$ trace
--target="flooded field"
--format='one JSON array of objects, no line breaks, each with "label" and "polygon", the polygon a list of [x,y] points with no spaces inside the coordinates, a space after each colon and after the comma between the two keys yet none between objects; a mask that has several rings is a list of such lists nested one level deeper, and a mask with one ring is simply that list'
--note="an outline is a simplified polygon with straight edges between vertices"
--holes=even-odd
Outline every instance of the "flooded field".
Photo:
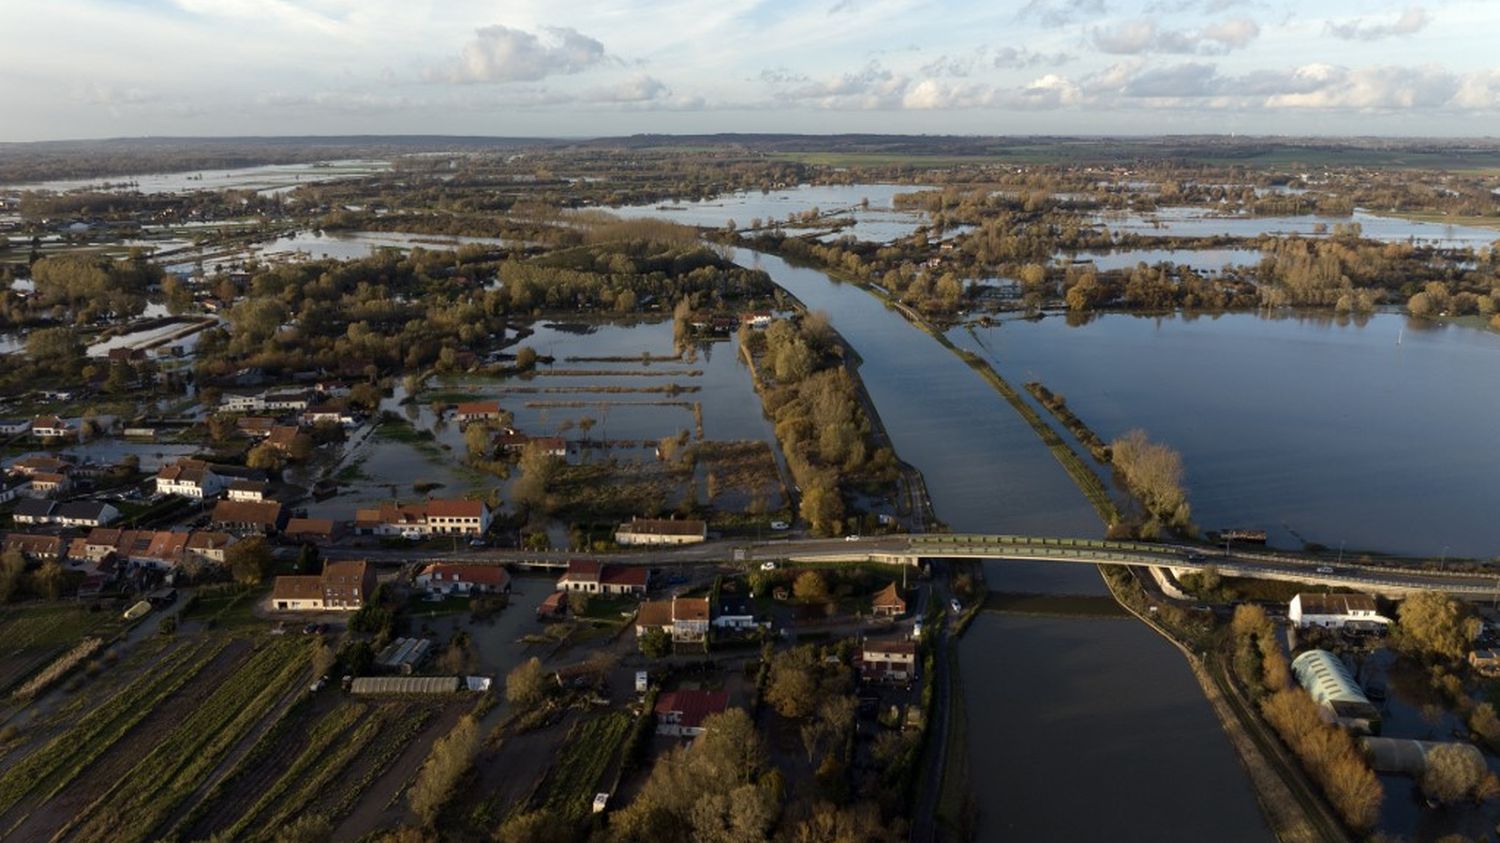
[{"label": "flooded field", "polygon": [[86,190],[158,194],[224,190],[251,190],[268,195],[290,191],[301,185],[359,177],[388,170],[390,165],[388,161],[352,159],[302,164],[280,164],[241,168],[130,175],[85,179],[64,179],[6,185],[0,185],[0,190],[18,193],[28,191],[68,192]]},{"label": "flooded field", "polygon": [[1208,209],[1197,207],[1165,207],[1149,213],[1130,212],[1095,214],[1091,221],[1116,232],[1148,236],[1201,237],[1224,236],[1251,238],[1269,235],[1327,236],[1339,225],[1359,224],[1363,237],[1384,242],[1412,242],[1446,248],[1477,248],[1500,240],[1500,229],[1433,223],[1379,215],[1361,209],[1346,217],[1313,215],[1285,216],[1216,215]]},{"label": "flooded field", "polygon": [[1210,249],[1200,250],[1178,249],[1130,249],[1099,253],[1060,254],[1055,257],[1056,261],[1066,264],[1092,264],[1100,271],[1131,269],[1142,263],[1153,266],[1162,263],[1186,266],[1199,273],[1214,274],[1232,266],[1253,266],[1259,263],[1262,256],[1260,251],[1255,249]]},{"label": "flooded field", "polygon": [[[749,228],[757,219],[764,227],[776,222],[785,223],[815,210],[820,216],[852,220],[852,224],[824,234],[824,240],[848,235],[871,242],[889,242],[909,235],[926,222],[926,215],[918,211],[895,210],[893,200],[896,195],[932,189],[928,187],[884,184],[856,185],[807,185],[767,192],[740,192],[693,202],[665,202],[614,208],[613,213],[626,218],[658,218],[695,226],[722,227],[732,220],[740,228]],[[825,231],[826,225],[792,222],[783,226],[789,235]]]},{"label": "flooded field", "polygon": [[1500,334],[1382,312],[1358,321],[1236,313],[1210,317],[1107,314],[1075,327],[1060,319],[1007,322],[997,327],[953,330],[951,339],[987,357],[1012,384],[1035,380],[1066,396],[1070,407],[1106,441],[1137,426],[1182,452],[1195,521],[1206,528],[1239,527],[1266,528],[1277,546],[1298,547],[1306,540],[1329,547],[1417,554],[1489,557],[1500,544],[1500,489],[1493,481],[1500,469],[1489,420],[1500,414],[1500,394],[1487,389],[1455,389],[1450,385],[1487,383],[1500,362]]}]

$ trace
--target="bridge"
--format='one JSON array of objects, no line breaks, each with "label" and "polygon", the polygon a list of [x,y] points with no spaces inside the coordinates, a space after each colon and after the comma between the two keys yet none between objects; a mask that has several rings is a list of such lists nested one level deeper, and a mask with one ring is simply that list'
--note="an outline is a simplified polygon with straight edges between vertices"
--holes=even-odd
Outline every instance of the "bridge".
[{"label": "bridge", "polygon": [[722,539],[684,546],[597,553],[591,552],[472,549],[459,543],[450,551],[426,549],[330,547],[322,552],[328,558],[363,558],[381,564],[445,560],[504,563],[559,569],[571,560],[590,560],[658,566],[731,562],[752,565],[767,561],[822,563],[872,562],[913,566],[926,559],[967,558],[1083,564],[1104,564],[1196,570],[1212,567],[1227,576],[1298,581],[1317,586],[1345,587],[1394,596],[1417,590],[1434,589],[1473,599],[1500,599],[1500,568],[1491,573],[1423,568],[1419,563],[1384,560],[1375,563],[1333,562],[1326,557],[1253,549],[1211,549],[1201,546],[1129,541],[1008,535],[926,533],[832,539],[786,538],[756,541]]}]

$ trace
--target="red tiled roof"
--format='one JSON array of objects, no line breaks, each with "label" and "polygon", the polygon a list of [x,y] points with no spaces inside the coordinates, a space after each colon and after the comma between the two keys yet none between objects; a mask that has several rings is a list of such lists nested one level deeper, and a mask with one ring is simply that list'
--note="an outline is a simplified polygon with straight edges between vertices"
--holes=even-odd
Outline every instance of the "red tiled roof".
[{"label": "red tiled roof", "polygon": [[623,532],[654,535],[703,535],[706,531],[706,524],[703,520],[683,519],[633,519],[632,521],[621,525],[619,529]]},{"label": "red tiled roof", "polygon": [[700,728],[707,716],[724,712],[728,706],[728,693],[724,691],[715,691],[691,689],[684,689],[660,694],[654,710],[657,715],[680,713],[679,724],[688,728]]},{"label": "red tiled roof", "polygon": [[610,565],[604,565],[599,577],[601,584],[624,586],[638,586],[644,588],[647,584],[649,570],[643,566]]},{"label": "red tiled roof", "polygon": [[485,508],[484,502],[472,500],[451,500],[435,499],[426,502],[426,513],[428,517],[469,518],[482,518]]},{"label": "red tiled roof", "polygon": [[498,589],[503,587],[509,582],[509,576],[505,569],[496,565],[445,563],[429,563],[418,575],[431,577],[446,582],[466,582]]}]

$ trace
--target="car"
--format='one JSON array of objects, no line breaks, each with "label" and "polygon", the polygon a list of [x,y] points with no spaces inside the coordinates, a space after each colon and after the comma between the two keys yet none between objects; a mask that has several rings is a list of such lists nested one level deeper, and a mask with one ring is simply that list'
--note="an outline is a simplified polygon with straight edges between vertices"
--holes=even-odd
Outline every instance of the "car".
[{"label": "car", "polygon": [[1331,574],[1335,573],[1335,568],[1328,566],[1320,566],[1316,568],[1316,573],[1321,574]]},{"label": "car", "polygon": [[318,624],[314,623],[307,623],[303,629],[303,633],[309,635],[318,633]]},{"label": "car", "polygon": [[469,543],[470,548],[483,548],[488,546],[488,540],[483,538],[474,538]]},{"label": "car", "polygon": [[764,571],[772,571],[777,569],[777,563],[773,560],[768,560],[761,563],[760,568]]},{"label": "car", "polygon": [[950,604],[951,610],[956,613],[961,613],[963,609],[961,602],[956,598],[950,598]]},{"label": "car", "polygon": [[857,542],[862,538],[857,534],[851,534],[844,537],[845,542]]},{"label": "car", "polygon": [[774,531],[785,531],[790,529],[790,523],[786,521],[777,520],[770,522],[770,529]]},{"label": "car", "polygon": [[1205,557],[1202,553],[1193,552],[1189,554],[1187,558],[1191,562],[1199,562],[1204,561]]}]

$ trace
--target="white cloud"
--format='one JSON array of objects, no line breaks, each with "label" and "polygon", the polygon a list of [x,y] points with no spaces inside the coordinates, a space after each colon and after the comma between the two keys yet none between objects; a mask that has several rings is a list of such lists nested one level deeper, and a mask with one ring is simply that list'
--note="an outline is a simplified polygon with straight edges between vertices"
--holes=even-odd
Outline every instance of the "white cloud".
[{"label": "white cloud", "polygon": [[1139,55],[1151,53],[1218,55],[1247,46],[1261,34],[1259,25],[1246,17],[1211,24],[1199,31],[1163,29],[1154,20],[1143,19],[1121,23],[1111,28],[1097,28],[1092,31],[1093,44],[1102,52],[1119,55]]},{"label": "white cloud", "polygon": [[1026,48],[1018,48],[1011,46],[1006,46],[995,49],[991,64],[996,68],[1024,68],[1044,66],[1058,66],[1072,61],[1074,56],[1065,52],[1044,53],[1036,52]]},{"label": "white cloud", "polygon": [[1397,36],[1411,35],[1425,28],[1431,20],[1425,9],[1421,7],[1410,7],[1393,21],[1383,23],[1375,22],[1366,22],[1362,17],[1339,23],[1329,21],[1326,25],[1326,31],[1337,38],[1350,41],[1374,41]]},{"label": "white cloud", "polygon": [[608,58],[603,43],[568,27],[544,27],[541,35],[501,25],[493,25],[478,29],[474,38],[465,45],[457,62],[445,68],[430,69],[427,74],[428,79],[462,83],[535,81],[554,75],[574,74],[607,62]]},{"label": "white cloud", "polygon": [[1108,10],[1104,0],[1030,0],[1016,16],[1021,19],[1033,19],[1047,27],[1060,27],[1082,19],[1103,15]]}]

